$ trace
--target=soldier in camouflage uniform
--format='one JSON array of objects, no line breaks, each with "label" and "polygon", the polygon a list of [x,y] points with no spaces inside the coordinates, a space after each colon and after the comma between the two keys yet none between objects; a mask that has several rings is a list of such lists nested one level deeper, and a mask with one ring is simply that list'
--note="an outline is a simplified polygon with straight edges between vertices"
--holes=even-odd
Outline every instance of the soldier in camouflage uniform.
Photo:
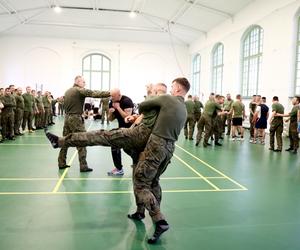
[{"label": "soldier in camouflage uniform", "polygon": [[15,98],[13,97],[11,93],[10,88],[6,88],[5,91],[5,93],[1,100],[4,106],[4,108],[2,110],[2,118],[1,116],[2,122],[2,140],[8,139],[13,140],[15,139],[14,132],[14,109],[16,106]]},{"label": "soldier in camouflage uniform", "polygon": [[255,112],[257,105],[256,99],[257,97],[258,96],[254,95],[253,94],[251,102],[249,104],[249,115],[250,113],[249,117],[250,133],[250,141],[253,141],[254,137],[255,123],[253,121],[253,116]]},{"label": "soldier in camouflage uniform", "polygon": [[43,119],[45,115],[45,111],[44,109],[42,93],[41,91],[37,91],[37,97],[36,95],[35,100],[37,111],[35,115],[35,125],[36,129],[40,129],[44,127],[43,124]]},{"label": "soldier in camouflage uniform", "polygon": [[44,109],[44,115],[42,125],[42,127],[46,128],[49,124],[49,117],[51,114],[51,100],[49,96],[49,92],[47,91],[46,90],[42,98]]},{"label": "soldier in camouflage uniform", "polygon": [[198,96],[194,96],[193,99],[195,104],[194,109],[194,116],[195,126],[197,125],[200,120],[201,114],[201,109],[203,109],[203,105],[201,101],[199,101],[199,97]]},{"label": "soldier in camouflage uniform", "polygon": [[297,154],[297,151],[299,147],[299,140],[297,128],[298,123],[297,120],[297,116],[299,109],[300,98],[299,96],[295,96],[292,100],[293,109],[287,114],[281,115],[283,114],[275,114],[275,116],[288,117],[289,117],[289,119],[285,121],[287,122],[290,121],[289,128],[289,134],[290,144],[289,148],[284,151],[289,151],[295,154]]},{"label": "soldier in camouflage uniform", "polygon": [[184,98],[190,87],[189,81],[185,78],[177,78],[172,83],[172,88],[171,93],[173,96],[166,95],[157,97],[146,101],[140,104],[139,110],[142,114],[144,110],[156,109],[156,108],[160,110],[154,127],[145,148],[133,173],[133,185],[137,209],[135,213],[128,215],[129,218],[139,220],[145,217],[144,213],[146,208],[155,224],[155,231],[153,235],[148,241],[149,244],[156,243],[162,233],[169,229],[169,226],[165,218],[160,209],[161,197],[161,188],[159,183],[159,179],[161,175],[166,169],[173,155],[175,147],[175,142],[178,138],[180,132],[183,127],[187,117],[186,110],[184,103]]},{"label": "soldier in camouflage uniform", "polygon": [[[272,114],[270,122],[270,146],[269,150],[271,150],[277,152],[281,152],[282,150],[282,140],[283,124],[283,120],[282,116],[278,116],[278,114],[284,114],[284,109],[283,105],[279,103],[279,100],[277,96],[274,96],[272,100],[273,104],[272,105]],[[274,139],[276,133],[277,147],[277,149],[274,148]]]},{"label": "soldier in camouflage uniform", "polygon": [[[64,102],[65,108],[65,118],[63,132],[63,136],[66,136],[71,133],[78,132],[85,132],[84,121],[82,117],[83,107],[85,97],[101,98],[110,96],[110,92],[106,91],[94,91],[85,89],[85,82],[82,76],[76,76],[74,86],[66,91],[65,96]],[[93,170],[87,166],[86,157],[87,152],[85,147],[77,147],[79,160],[80,164],[80,172],[88,172]],[[66,163],[66,158],[68,149],[69,148],[65,146],[61,148],[58,159],[58,163],[59,169],[63,169],[69,167]]]},{"label": "soldier in camouflage uniform", "polygon": [[226,99],[224,103],[224,111],[227,111],[227,115],[226,113],[223,117],[223,127],[224,127],[223,131],[225,132],[225,125],[227,122],[227,130],[226,135],[230,135],[231,129],[232,117],[230,113],[231,108],[234,101],[232,99],[230,94],[227,94]]},{"label": "soldier in camouflage uniform", "polygon": [[111,99],[107,98],[102,98],[100,103],[102,107],[101,120],[101,124],[104,124],[105,118],[106,116],[107,125],[109,125],[109,119],[108,121],[109,111],[109,100]]},{"label": "soldier in camouflage uniform", "polygon": [[34,112],[34,105],[35,101],[33,96],[31,93],[31,87],[27,86],[29,87],[26,87],[26,93],[25,93],[22,95],[24,100],[24,113],[23,117],[22,130],[25,131],[26,125],[27,123],[29,133],[33,132],[33,128],[32,124]]},{"label": "soldier in camouflage uniform", "polygon": [[[221,138],[222,140],[223,126],[223,122],[224,112],[221,113],[216,110],[215,111],[212,117],[213,123],[212,133],[214,136],[214,141],[216,146],[222,146],[222,145],[219,141]],[[220,106],[222,106],[224,102],[224,97],[222,96],[216,95],[215,100]]]},{"label": "soldier in camouflage uniform", "polygon": [[192,95],[189,95],[187,101],[185,101],[185,104],[187,112],[187,119],[184,126],[184,134],[186,139],[193,140],[193,136],[195,123],[194,117],[195,105],[194,101],[192,99]]},{"label": "soldier in camouflage uniform", "polygon": [[24,135],[20,132],[20,128],[22,124],[24,111],[24,99],[22,95],[22,88],[18,88],[15,96],[16,104],[15,121],[14,127],[15,133],[15,135]]},{"label": "soldier in camouflage uniform", "polygon": [[215,98],[213,96],[212,99],[208,100],[206,104],[205,105],[203,114],[201,116],[200,120],[198,124],[198,129],[196,142],[196,146],[198,146],[200,142],[202,137],[202,133],[205,127],[205,134],[203,144],[204,148],[210,145],[208,142],[212,132],[213,122],[213,115],[216,111],[217,114],[221,112],[221,107],[220,105],[221,99],[218,95],[217,102],[213,99]]}]

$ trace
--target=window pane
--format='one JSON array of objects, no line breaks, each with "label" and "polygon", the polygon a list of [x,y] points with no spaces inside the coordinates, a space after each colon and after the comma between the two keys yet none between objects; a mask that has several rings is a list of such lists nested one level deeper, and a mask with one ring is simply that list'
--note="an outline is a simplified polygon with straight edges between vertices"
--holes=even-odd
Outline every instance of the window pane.
[{"label": "window pane", "polygon": [[200,95],[200,56],[198,53],[193,59],[192,66],[192,87],[191,85],[192,94]]},{"label": "window pane", "polygon": [[92,58],[92,70],[94,70],[101,71],[102,61],[101,63],[102,56],[98,55],[93,55]]},{"label": "window pane", "polygon": [[103,90],[105,91],[109,90],[110,86],[110,73],[108,73],[104,72],[103,74],[102,89]]},{"label": "window pane", "polygon": [[242,54],[243,59],[242,80],[242,92],[243,96],[250,96],[254,94],[257,94],[260,89],[259,79],[261,64],[262,52],[263,44],[262,46],[263,40],[263,30],[259,27],[255,27],[249,31],[245,37],[243,44],[243,56]]},{"label": "window pane", "polygon": [[83,62],[83,70],[90,70],[90,57],[86,57]]},{"label": "window pane", "polygon": [[103,71],[110,71],[110,61],[105,57],[103,57]]},{"label": "window pane", "polygon": [[91,75],[91,89],[96,90],[96,89],[99,90],[101,89],[101,72],[92,72]]},{"label": "window pane", "polygon": [[84,71],[83,74],[83,76],[85,80],[86,84],[86,88],[91,88],[90,81],[90,71]]}]

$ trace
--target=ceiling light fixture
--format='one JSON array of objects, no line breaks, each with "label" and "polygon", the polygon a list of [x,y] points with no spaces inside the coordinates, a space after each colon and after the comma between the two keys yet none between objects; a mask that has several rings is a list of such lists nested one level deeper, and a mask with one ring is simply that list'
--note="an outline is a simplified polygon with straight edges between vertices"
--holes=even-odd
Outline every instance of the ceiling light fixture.
[{"label": "ceiling light fixture", "polygon": [[131,11],[129,14],[130,18],[135,18],[137,15],[138,14],[134,11]]},{"label": "ceiling light fixture", "polygon": [[60,13],[62,10],[63,9],[59,6],[57,5],[53,7],[53,8],[56,13]]}]

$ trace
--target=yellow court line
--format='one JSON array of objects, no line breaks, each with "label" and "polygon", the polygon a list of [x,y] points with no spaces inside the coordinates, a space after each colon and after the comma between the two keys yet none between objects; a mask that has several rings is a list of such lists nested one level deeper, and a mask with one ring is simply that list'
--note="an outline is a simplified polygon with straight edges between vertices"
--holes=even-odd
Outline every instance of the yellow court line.
[{"label": "yellow court line", "polygon": [[219,190],[219,188],[208,180],[198,172],[192,167],[187,163],[180,158],[175,154],[174,155],[175,157],[185,165],[191,170],[199,176],[210,185],[216,189],[217,190]]},{"label": "yellow court line", "polygon": [[[63,181],[75,181],[73,180],[82,181],[88,181],[93,180],[98,181],[118,181],[122,180],[131,181],[132,179],[133,178],[125,177],[98,177],[100,178],[94,177],[87,178],[75,177],[68,177],[63,179],[65,180]],[[36,177],[38,178],[0,178],[0,181],[57,181],[61,178],[40,178]],[[163,177],[159,179],[162,180],[195,180],[204,179],[201,177]],[[225,177],[221,177],[217,176],[219,177],[203,177],[206,179],[226,179]]]},{"label": "yellow court line", "polygon": [[216,169],[209,164],[192,154],[183,148],[179,146],[176,143],[176,147],[180,148],[182,150],[186,153],[194,158],[203,164],[216,172],[229,180],[241,188],[245,190],[249,190],[244,186],[242,185],[237,182],[220,171]]},{"label": "yellow court line", "polygon": [[[132,191],[126,190],[128,191],[95,191],[79,192],[73,191],[75,192],[0,192],[0,196],[3,195],[75,195],[73,194],[78,195],[97,194],[131,194],[134,192]],[[247,191],[243,189],[221,189],[217,190],[213,189],[200,189],[198,190],[165,190],[161,192],[166,193],[189,193],[208,192],[228,192],[243,191]]]}]

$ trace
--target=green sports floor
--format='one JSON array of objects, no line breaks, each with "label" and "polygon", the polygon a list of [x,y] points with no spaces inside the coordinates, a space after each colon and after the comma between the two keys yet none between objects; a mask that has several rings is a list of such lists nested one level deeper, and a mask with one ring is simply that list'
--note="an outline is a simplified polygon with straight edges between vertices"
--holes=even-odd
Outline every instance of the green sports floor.
[{"label": "green sports floor", "polygon": [[[126,174],[122,177],[108,177],[106,173],[113,167],[109,148],[99,147],[88,147],[88,164],[95,170],[90,173],[80,173],[76,150],[70,149],[68,155],[68,162],[72,168],[59,171],[57,167],[58,150],[53,150],[41,130],[31,134],[27,133],[15,141],[10,141],[0,145],[0,250],[7,250],[41,250],[95,249],[99,250],[148,249],[192,250],[196,249],[213,250],[233,249],[252,250],[300,249],[300,157],[286,152],[278,153],[269,151],[267,145],[253,145],[247,142],[232,142],[225,138],[223,147],[213,148],[195,147],[193,141],[187,141],[181,136],[177,144],[175,153],[171,163],[161,179],[163,194],[162,209],[170,225],[170,230],[163,234],[157,245],[148,245],[146,241],[152,234],[154,229],[148,214],[143,222],[134,222],[126,218],[127,214],[134,212],[135,206],[132,190],[130,158],[122,153]],[[63,121],[61,117],[56,119],[56,124],[49,130],[61,135]],[[86,126],[89,130],[102,128],[99,122],[87,121]],[[286,147],[289,141],[284,140]]]}]

